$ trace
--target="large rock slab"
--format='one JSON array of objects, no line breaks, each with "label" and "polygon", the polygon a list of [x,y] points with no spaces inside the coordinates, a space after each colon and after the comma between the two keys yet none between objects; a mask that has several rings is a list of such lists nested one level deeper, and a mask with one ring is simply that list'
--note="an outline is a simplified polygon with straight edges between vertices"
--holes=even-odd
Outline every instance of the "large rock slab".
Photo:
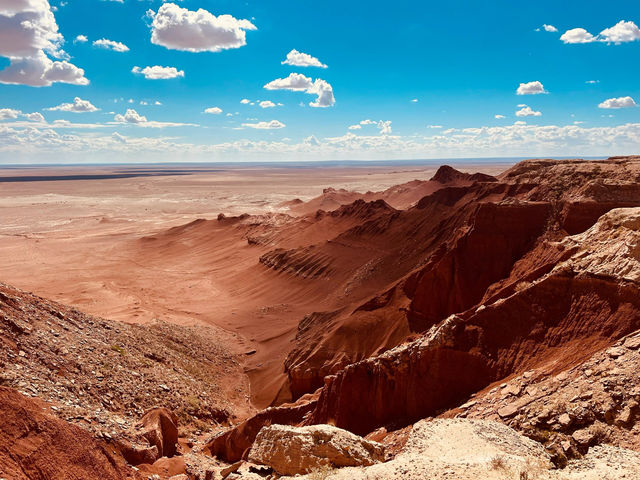
[{"label": "large rock slab", "polygon": [[366,466],[372,465],[384,459],[384,447],[380,444],[366,440],[347,431],[328,425],[320,425],[304,427],[295,427],[280,425],[271,425],[261,429],[249,454],[249,461],[270,466],[278,473],[284,475],[304,474],[325,467]]}]

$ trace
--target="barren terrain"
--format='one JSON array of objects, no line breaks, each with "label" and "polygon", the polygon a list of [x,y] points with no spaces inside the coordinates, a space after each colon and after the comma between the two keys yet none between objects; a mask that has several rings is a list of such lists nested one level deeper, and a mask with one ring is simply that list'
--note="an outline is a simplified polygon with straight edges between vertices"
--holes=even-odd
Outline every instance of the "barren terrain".
[{"label": "barren terrain", "polygon": [[[640,157],[614,157],[603,161],[527,160],[512,166],[378,166],[302,168],[96,169],[5,170],[2,194],[5,217],[0,238],[0,367],[0,411],[11,420],[0,429],[0,478],[91,477],[91,467],[77,459],[85,452],[94,462],[112,465],[105,478],[194,480],[279,478],[302,475],[308,478],[473,478],[512,479],[637,478],[640,446],[640,384],[637,378],[640,344]],[[69,455],[48,473],[42,444]],[[75,441],[78,426],[89,435],[83,445]]]},{"label": "barren terrain", "polygon": [[[317,197],[328,187],[347,190],[337,201],[318,202],[311,210],[348,203],[358,197],[353,192],[374,192],[418,179],[429,179],[436,171],[437,165],[376,166],[368,163],[364,166],[280,167],[269,166],[109,167],[55,167],[2,169],[0,177],[0,279],[9,284],[96,315],[129,323],[149,323],[156,319],[182,325],[214,325],[238,334],[228,348],[235,353],[258,351],[246,362],[254,383],[253,400],[258,407],[272,403],[282,385],[282,362],[300,319],[323,304],[326,292],[315,285],[286,281],[261,267],[258,260],[265,250],[248,245],[245,231],[232,231],[214,222],[185,226],[198,219],[214,220],[220,215],[292,213],[299,204],[292,199],[307,201]],[[323,226],[308,233],[308,244],[331,236],[343,226],[327,229]],[[508,165],[482,165],[483,171],[498,173]],[[459,168],[475,172],[479,166],[470,163]],[[278,223],[278,216],[264,218],[265,224]]]}]

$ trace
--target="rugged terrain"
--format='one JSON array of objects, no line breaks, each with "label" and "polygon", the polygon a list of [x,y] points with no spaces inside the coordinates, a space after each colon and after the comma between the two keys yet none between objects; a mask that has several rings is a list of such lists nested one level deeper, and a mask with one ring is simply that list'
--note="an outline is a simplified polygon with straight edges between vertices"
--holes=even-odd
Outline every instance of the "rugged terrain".
[{"label": "rugged terrain", "polygon": [[[309,478],[506,478],[634,478],[638,473],[640,383],[636,375],[640,352],[640,157],[627,157],[598,161],[525,160],[497,176],[466,173],[442,166],[430,180],[418,180],[377,192],[358,193],[328,188],[317,198],[282,203],[278,212],[202,219],[121,242],[118,257],[165,274],[175,280],[174,310],[207,313],[208,297],[187,305],[185,292],[196,276],[213,288],[223,325],[233,326],[234,333],[215,327],[181,327],[157,321],[140,327],[102,320],[6,286],[0,287],[3,384],[50,402],[52,414],[92,432],[97,441],[110,442],[121,460],[147,455],[151,436],[138,433],[150,421],[139,418],[152,407],[163,406],[176,413],[181,445],[170,460],[154,457],[139,472],[169,477],[169,471],[195,478],[258,478],[269,475],[309,474]],[[299,459],[283,462],[282,442],[290,442]],[[344,451],[360,451],[357,464],[344,463]],[[159,293],[152,283],[141,285],[151,298]],[[251,406],[243,366],[251,384]]]}]

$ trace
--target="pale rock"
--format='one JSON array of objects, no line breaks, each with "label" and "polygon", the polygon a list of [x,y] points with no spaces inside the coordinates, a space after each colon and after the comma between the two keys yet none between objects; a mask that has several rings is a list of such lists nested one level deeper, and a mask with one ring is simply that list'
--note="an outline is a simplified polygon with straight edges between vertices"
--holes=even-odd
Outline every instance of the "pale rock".
[{"label": "pale rock", "polygon": [[292,475],[308,473],[325,467],[367,466],[384,460],[384,448],[380,443],[370,441],[344,430],[328,425],[318,425],[302,427],[295,427],[280,425],[270,425],[262,428],[258,434],[248,457],[251,462],[270,466],[281,475]]}]

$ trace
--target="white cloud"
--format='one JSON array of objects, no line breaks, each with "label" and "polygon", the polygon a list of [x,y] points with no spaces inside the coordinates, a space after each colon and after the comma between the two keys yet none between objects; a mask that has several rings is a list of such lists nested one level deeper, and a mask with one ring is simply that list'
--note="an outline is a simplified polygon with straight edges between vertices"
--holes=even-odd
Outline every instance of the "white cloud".
[{"label": "white cloud", "polygon": [[245,98],[246,99],[243,99],[239,102],[242,104],[247,104],[251,103],[250,100]]},{"label": "white cloud", "polygon": [[124,44],[120,42],[115,41],[103,38],[93,42],[93,45],[101,48],[113,50],[113,51],[122,53],[123,52],[128,52],[129,48]]},{"label": "white cloud", "polygon": [[264,88],[268,90],[279,90],[302,91],[308,94],[314,94],[318,96],[315,101],[308,103],[313,107],[329,107],[335,105],[335,100],[332,87],[329,83],[322,79],[318,79],[314,80],[302,74],[295,73],[291,73],[287,78],[279,78],[264,85]]},{"label": "white cloud", "polygon": [[634,22],[622,20],[612,27],[604,29],[596,37],[583,28],[576,28],[566,31],[560,38],[564,43],[571,44],[576,44],[598,42],[620,44],[640,40],[640,29]]},{"label": "white cloud", "polygon": [[145,116],[139,115],[137,111],[133,109],[128,109],[124,115],[120,114],[116,114],[113,121],[120,123],[127,123],[138,124],[147,122],[147,118]]},{"label": "white cloud", "polygon": [[46,56],[43,51],[32,57],[12,58],[9,66],[0,72],[0,83],[11,84],[20,84],[39,87],[44,86],[49,86],[56,82],[80,85],[89,85],[89,80],[84,77],[84,70],[66,61],[53,61]]},{"label": "white cloud", "polygon": [[292,49],[287,55],[285,60],[280,63],[294,66],[307,67],[312,67],[327,68],[327,65],[320,62],[317,58],[302,52]]},{"label": "white cloud", "polygon": [[242,126],[255,129],[280,129],[285,127],[286,125],[281,122],[277,120],[272,120],[267,122],[264,121],[255,123],[242,123]]},{"label": "white cloud", "polygon": [[319,95],[315,101],[308,104],[312,107],[329,107],[335,105],[335,100],[332,87],[329,83],[324,80],[320,79],[316,79],[313,85],[306,92],[306,93]]},{"label": "white cloud", "polygon": [[44,117],[41,113],[37,112],[33,112],[33,113],[24,114],[24,115],[29,121],[38,122],[45,122],[45,118]]},{"label": "white cloud", "polygon": [[427,128],[432,129],[440,129],[443,127],[440,125],[428,125]]},{"label": "white cloud", "polygon": [[588,84],[596,84],[600,82],[599,80],[589,80],[584,83]]},{"label": "white cloud", "polygon": [[[47,0],[6,0],[0,4],[0,56],[9,57],[10,65],[0,72],[0,83],[13,84],[22,84],[32,86],[49,86],[55,82],[70,83],[84,86],[90,82],[84,77],[84,71],[67,61],[68,55],[60,48],[65,39],[58,31],[58,27],[52,10]],[[49,56],[60,60],[53,61]]]},{"label": "white cloud", "polygon": [[419,99],[415,98],[411,100],[412,103],[416,103],[419,101],[417,100]]},{"label": "white cloud", "polygon": [[538,116],[542,116],[542,113],[538,111],[535,111],[530,107],[526,105],[523,105],[522,108],[515,113],[517,117]]},{"label": "white cloud", "polygon": [[216,52],[226,49],[238,48],[246,45],[246,30],[256,30],[255,26],[247,20],[237,19],[230,15],[222,15],[216,16],[203,9],[192,11],[180,7],[173,3],[164,3],[155,14],[151,9],[147,13],[152,20],[151,27],[151,42],[171,49],[195,52]]},{"label": "white cloud", "polygon": [[100,110],[93,105],[90,101],[81,99],[80,97],[75,97],[73,103],[63,103],[57,106],[49,108],[46,110],[55,111],[62,111],[78,113],[90,112],[94,112]]},{"label": "white cloud", "polygon": [[74,39],[74,43],[84,43],[88,42],[88,40],[87,36],[83,35],[79,35]]},{"label": "white cloud", "polygon": [[152,128],[177,127],[182,127],[187,126],[196,127],[200,125],[189,123],[168,122],[152,121],[148,120],[146,116],[140,115],[135,109],[127,109],[124,115],[120,114],[116,114],[114,117],[114,121],[109,124],[115,125],[121,124]]},{"label": "white cloud", "polygon": [[538,81],[533,81],[526,83],[521,83],[516,91],[517,95],[527,95],[540,94],[547,93],[542,83]]},{"label": "white cloud", "polygon": [[[177,154],[192,161],[212,161],[212,159],[246,161],[273,159],[291,161],[329,159],[386,159],[476,157],[535,157],[593,155],[603,156],[632,154],[640,149],[640,123],[587,128],[580,125],[540,125],[515,124],[503,126],[482,126],[433,132],[429,136],[356,135],[351,132],[337,137],[320,138],[312,135],[298,142],[243,139],[219,143],[195,144],[165,136],[143,137],[111,132],[99,134],[94,130],[84,133],[69,131],[75,124],[59,123],[44,125],[26,123],[20,128],[7,123],[0,125],[0,161],[15,163],[24,162],[50,162],[62,159],[67,162],[110,161],[116,153],[120,158],[143,162],[171,161]],[[91,157],[85,154],[91,150]],[[58,129],[68,130],[58,133]]]},{"label": "white cloud", "polygon": [[597,39],[593,35],[583,28],[575,28],[566,31],[559,39],[566,44],[577,44],[590,43],[595,41]]},{"label": "white cloud", "polygon": [[628,21],[620,21],[615,25],[602,31],[597,38],[603,42],[619,44],[622,43],[640,40],[640,30],[634,22]]},{"label": "white cloud", "polygon": [[259,102],[259,106],[262,108],[272,108],[276,106],[276,104],[271,101],[267,100]]},{"label": "white cloud", "polygon": [[15,119],[22,113],[18,110],[6,108],[2,108],[1,110],[0,108],[0,120]]},{"label": "white cloud", "polygon": [[625,97],[611,98],[604,101],[598,105],[599,108],[604,109],[613,109],[628,108],[637,106],[637,105],[631,96],[627,96]]},{"label": "white cloud", "polygon": [[558,30],[555,26],[546,24],[543,24],[542,28],[547,32],[557,32]]},{"label": "white cloud", "polygon": [[306,75],[295,73],[291,73],[287,78],[279,78],[264,85],[264,88],[268,90],[281,90],[302,91],[306,91],[313,86],[313,79],[305,76]]},{"label": "white cloud", "polygon": [[209,107],[204,110],[204,113],[211,114],[216,114],[214,115],[220,114],[224,111],[218,107]]},{"label": "white cloud", "polygon": [[64,40],[62,36],[58,31],[58,27],[53,13],[47,0],[4,0],[0,6],[0,55],[12,58],[20,58],[36,56],[40,51],[45,51],[54,56],[60,56],[65,53],[59,49]]},{"label": "white cloud", "polygon": [[392,133],[391,121],[387,120],[388,121],[379,120],[381,121],[375,121],[370,119],[366,119],[361,121],[356,125],[352,125],[348,127],[351,130],[357,130],[361,129],[361,126],[365,126],[372,125],[376,126],[379,130],[381,135],[388,135]]},{"label": "white cloud", "polygon": [[378,127],[381,135],[388,135],[392,133],[391,121],[387,120],[388,121],[381,121],[378,123]]},{"label": "white cloud", "polygon": [[502,119],[506,118],[505,116],[500,114],[497,114],[493,117],[496,119]]},{"label": "white cloud", "polygon": [[157,65],[153,66],[148,66],[142,69],[136,65],[132,69],[132,73],[137,74],[142,74],[147,79],[157,80],[158,79],[171,79],[179,77],[184,77],[185,75],[183,70],[177,70],[177,68],[168,66],[164,67]]}]

